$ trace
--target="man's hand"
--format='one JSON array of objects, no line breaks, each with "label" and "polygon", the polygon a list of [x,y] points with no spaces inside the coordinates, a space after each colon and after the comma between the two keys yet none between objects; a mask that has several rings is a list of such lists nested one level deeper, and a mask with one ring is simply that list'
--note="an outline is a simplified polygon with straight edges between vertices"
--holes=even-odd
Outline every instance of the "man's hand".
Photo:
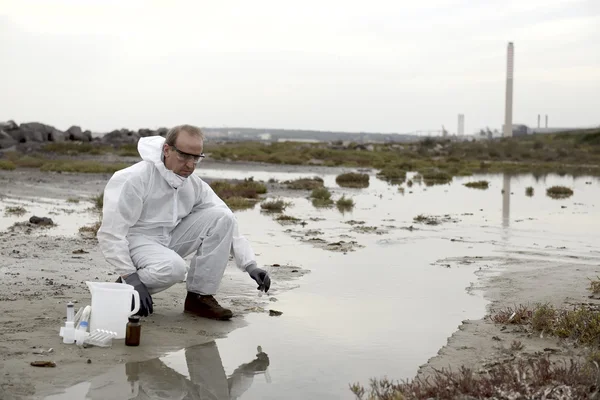
[{"label": "man's hand", "polygon": [[270,277],[266,271],[253,265],[252,265],[247,268],[247,271],[252,279],[254,279],[259,285],[256,289],[266,292],[270,289],[271,281]]},{"label": "man's hand", "polygon": [[135,290],[139,293],[140,301],[140,308],[136,315],[147,317],[148,315],[153,313],[153,302],[151,297],[145,285],[141,282],[137,273],[133,273],[122,279],[128,284],[133,286]]}]

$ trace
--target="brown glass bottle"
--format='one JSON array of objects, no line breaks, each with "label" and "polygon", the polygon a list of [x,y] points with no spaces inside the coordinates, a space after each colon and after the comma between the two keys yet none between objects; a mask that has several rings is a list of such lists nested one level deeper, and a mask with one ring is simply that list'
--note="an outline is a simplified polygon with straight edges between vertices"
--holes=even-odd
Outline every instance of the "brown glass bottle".
[{"label": "brown glass bottle", "polygon": [[136,315],[129,317],[129,321],[126,327],[126,333],[125,344],[128,346],[137,346],[140,344],[141,328],[140,317]]}]

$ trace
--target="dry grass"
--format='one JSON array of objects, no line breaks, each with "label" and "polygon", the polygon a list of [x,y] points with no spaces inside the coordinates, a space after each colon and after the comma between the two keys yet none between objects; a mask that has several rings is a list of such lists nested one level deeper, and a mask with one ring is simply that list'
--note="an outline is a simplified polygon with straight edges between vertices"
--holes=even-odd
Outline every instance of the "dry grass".
[{"label": "dry grass", "polygon": [[345,173],[337,176],[336,178],[336,182],[339,186],[343,187],[354,188],[365,188],[369,186],[369,174],[353,173]]},{"label": "dry grass", "polygon": [[597,280],[591,280],[590,278],[590,285],[589,290],[594,294],[599,294],[600,292],[600,278],[599,276]]},{"label": "dry grass", "polygon": [[21,206],[9,206],[5,208],[5,214],[8,215],[21,216],[25,214],[27,212],[25,208]]},{"label": "dry grass", "polygon": [[256,204],[256,200],[242,197],[238,196],[234,196],[223,199],[229,208],[234,211],[239,210],[243,210],[253,208]]},{"label": "dry grass", "polygon": [[130,166],[130,164],[120,163],[103,163],[94,161],[76,160],[54,160],[52,161],[47,161],[40,166],[40,171],[60,172],[83,173],[112,173]]},{"label": "dry grass", "polygon": [[403,166],[387,166],[382,168],[377,175],[378,178],[385,180],[393,184],[402,184],[406,180],[407,172],[406,168]]},{"label": "dry grass", "polygon": [[520,305],[514,308],[508,307],[493,313],[491,318],[495,323],[510,324],[526,324],[530,322],[534,312],[524,305]]},{"label": "dry grass", "polygon": [[17,167],[13,161],[9,160],[0,160],[0,170],[13,170]]},{"label": "dry grass", "polygon": [[420,171],[423,181],[427,186],[438,185],[446,184],[451,182],[453,178],[452,175],[447,172],[441,170],[435,169],[425,169],[427,170]]},{"label": "dry grass", "polygon": [[300,190],[313,190],[324,186],[324,182],[322,178],[318,177],[314,177],[312,178],[302,178],[291,181],[284,182],[289,189]]},{"label": "dry grass", "polygon": [[600,375],[596,366],[572,361],[553,365],[547,356],[497,365],[481,375],[468,368],[462,367],[455,371],[445,369],[437,370],[432,377],[400,383],[385,379],[371,380],[369,388],[365,388],[358,384],[351,385],[350,389],[359,400],[450,399],[555,399],[586,399],[595,398],[598,393],[598,382]]},{"label": "dry grass", "polygon": [[558,199],[567,198],[573,195],[573,190],[567,187],[561,186],[553,186],[547,189],[547,194],[549,197]]},{"label": "dry grass", "polygon": [[488,189],[489,187],[489,182],[484,180],[480,180],[482,181],[477,181],[465,183],[464,186],[469,187],[467,188],[484,189]]},{"label": "dry grass", "polygon": [[85,235],[96,236],[98,231],[101,226],[102,222],[101,221],[97,221],[97,222],[93,224],[80,227],[79,230],[80,233]]},{"label": "dry grass", "polygon": [[67,203],[72,203],[76,204],[80,202],[80,199],[78,198],[69,198],[65,201],[67,201]]},{"label": "dry grass", "polygon": [[295,223],[300,221],[300,219],[292,216],[284,215],[280,215],[275,219],[278,221],[282,222],[286,222]]},{"label": "dry grass", "polygon": [[515,308],[507,308],[494,313],[491,318],[493,322],[504,324],[515,324],[528,325],[534,331],[543,333],[565,339],[568,339],[580,345],[596,345],[600,344],[600,312],[585,306],[574,307],[571,309],[556,309],[552,306],[547,304],[541,305],[538,304],[532,308],[521,305]]},{"label": "dry grass", "polygon": [[291,205],[291,203],[285,201],[280,199],[276,199],[278,200],[270,200],[262,202],[260,206],[262,210],[266,211],[267,212],[283,212],[287,207]]},{"label": "dry grass", "polygon": [[217,195],[224,200],[233,197],[240,197],[250,199],[258,199],[259,195],[267,193],[267,189],[264,184],[255,181],[251,178],[243,180],[245,181],[235,183],[226,181],[213,181],[210,185]]}]

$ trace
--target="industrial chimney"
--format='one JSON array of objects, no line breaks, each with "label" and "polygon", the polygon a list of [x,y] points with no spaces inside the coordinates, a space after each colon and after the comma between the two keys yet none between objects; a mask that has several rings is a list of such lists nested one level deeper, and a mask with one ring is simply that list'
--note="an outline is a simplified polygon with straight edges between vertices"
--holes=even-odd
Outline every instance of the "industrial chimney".
[{"label": "industrial chimney", "polygon": [[546,115],[545,118],[545,128],[548,128],[548,115]]},{"label": "industrial chimney", "polygon": [[537,128],[540,128],[541,117],[540,114],[538,114],[537,119]]},{"label": "industrial chimney", "polygon": [[514,61],[514,47],[512,42],[509,42],[507,52],[507,67],[506,90],[505,118],[503,137],[512,137],[513,132],[512,125],[513,97],[513,83]]}]

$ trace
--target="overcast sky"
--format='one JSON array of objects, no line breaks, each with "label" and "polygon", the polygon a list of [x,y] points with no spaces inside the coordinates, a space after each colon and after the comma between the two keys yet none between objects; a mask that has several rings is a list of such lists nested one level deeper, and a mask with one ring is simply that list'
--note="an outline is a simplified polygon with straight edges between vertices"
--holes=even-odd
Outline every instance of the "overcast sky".
[{"label": "overcast sky", "polygon": [[380,132],[407,132],[445,127],[451,132],[457,131],[457,113],[464,113],[467,134],[486,126],[499,129],[503,124],[507,42],[515,42],[514,121],[537,125],[537,114],[549,114],[549,127],[600,125],[600,0],[417,0],[363,1],[342,0],[262,1],[219,1],[0,0],[0,120],[40,121],[65,129],[74,124],[99,133],[118,128],[151,128],[186,123],[215,127],[232,126]]}]

